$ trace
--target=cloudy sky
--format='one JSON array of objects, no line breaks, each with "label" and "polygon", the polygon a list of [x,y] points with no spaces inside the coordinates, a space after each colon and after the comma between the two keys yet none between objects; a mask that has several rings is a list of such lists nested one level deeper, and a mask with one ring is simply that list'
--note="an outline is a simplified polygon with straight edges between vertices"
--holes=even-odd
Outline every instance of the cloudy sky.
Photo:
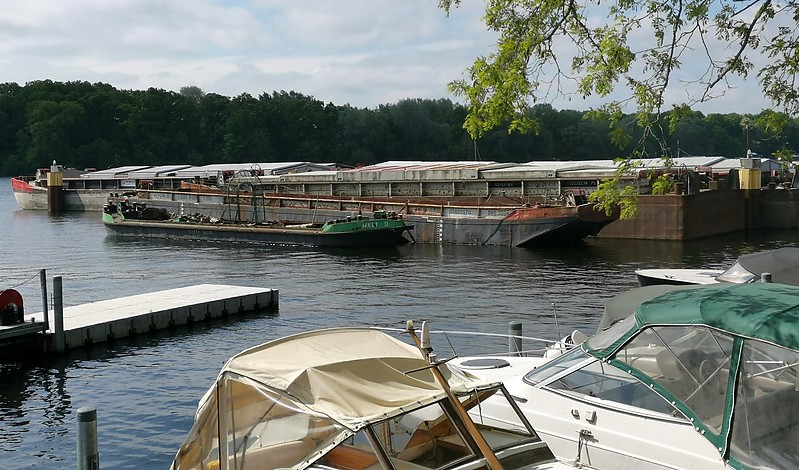
[{"label": "cloudy sky", "polygon": [[[460,78],[476,56],[489,52],[495,38],[480,21],[485,8],[482,0],[467,0],[447,18],[432,0],[4,0],[0,16],[0,82],[25,82],[43,79],[59,81],[78,80],[109,83],[120,89],[143,89],[154,87],[175,91],[188,85],[232,97],[245,92],[256,95],[277,90],[296,91],[333,104],[372,107],[406,98],[452,98],[445,87],[449,81]],[[708,112],[758,112],[769,105],[759,98],[755,81],[735,83],[736,89],[701,110]],[[584,110],[601,104],[598,100],[553,101],[554,107]]]}]

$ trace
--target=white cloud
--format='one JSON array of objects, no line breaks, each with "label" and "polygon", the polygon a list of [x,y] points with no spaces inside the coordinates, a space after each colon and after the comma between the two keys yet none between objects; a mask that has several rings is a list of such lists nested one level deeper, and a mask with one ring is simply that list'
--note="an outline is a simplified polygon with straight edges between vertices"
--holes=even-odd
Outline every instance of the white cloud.
[{"label": "white cloud", "polygon": [[[0,18],[0,82],[13,81],[21,83],[39,79],[103,81],[122,89],[155,87],[174,90],[187,85],[197,85],[205,91],[234,96],[246,92],[256,96],[278,90],[292,90],[328,102],[369,108],[407,98],[453,98],[446,90],[447,82],[460,78],[476,56],[488,53],[496,38],[481,21],[485,5],[480,1],[466,1],[447,18],[437,7],[437,0],[349,0],[345,2],[322,0],[4,0]],[[726,111],[755,112],[764,106],[750,90],[755,81],[749,80],[712,105]],[[601,104],[598,100],[553,101],[555,107],[583,109]]]}]

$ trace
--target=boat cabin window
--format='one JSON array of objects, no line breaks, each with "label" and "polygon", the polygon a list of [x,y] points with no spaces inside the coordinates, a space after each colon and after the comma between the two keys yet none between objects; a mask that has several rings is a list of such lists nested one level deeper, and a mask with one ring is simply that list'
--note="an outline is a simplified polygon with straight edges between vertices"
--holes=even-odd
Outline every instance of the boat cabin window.
[{"label": "boat cabin window", "polygon": [[731,456],[740,462],[755,468],[799,468],[799,375],[799,353],[760,341],[746,340],[743,348],[738,387],[732,424]]},{"label": "boat cabin window", "polygon": [[570,394],[588,396],[649,410],[659,413],[671,414],[675,409],[659,395],[653,392],[648,386],[629,374],[601,361],[595,361],[548,384],[549,388],[565,391]]},{"label": "boat cabin window", "polygon": [[605,329],[592,336],[588,341],[589,347],[594,350],[603,350],[610,346],[626,333],[632,329],[635,324],[635,318],[631,313],[631,315],[623,319],[612,324]]},{"label": "boat cabin window", "polygon": [[594,360],[596,360],[587,353],[579,346],[573,348],[565,353],[527,373],[524,377],[524,381],[530,384],[535,385],[540,383],[544,384],[554,377],[560,375],[566,371],[575,367],[584,362]]},{"label": "boat cabin window", "polygon": [[[634,377],[608,364],[595,359],[578,346],[563,355],[527,374],[524,379],[531,384],[540,383],[551,389],[559,390],[578,397],[588,396],[645,409],[659,413],[673,413],[674,409],[668,402]],[[579,367],[563,375],[564,372],[574,368]]]},{"label": "boat cabin window", "polygon": [[727,335],[703,326],[663,326],[643,329],[622,349],[616,353],[615,358],[635,368],[648,376],[693,410],[697,417],[717,433],[721,431],[729,373],[730,358],[732,347],[732,338]]},{"label": "boat cabin window", "polygon": [[759,276],[745,269],[740,263],[736,262],[735,264],[716,277],[716,280],[720,282],[741,283],[748,283],[756,280]]}]

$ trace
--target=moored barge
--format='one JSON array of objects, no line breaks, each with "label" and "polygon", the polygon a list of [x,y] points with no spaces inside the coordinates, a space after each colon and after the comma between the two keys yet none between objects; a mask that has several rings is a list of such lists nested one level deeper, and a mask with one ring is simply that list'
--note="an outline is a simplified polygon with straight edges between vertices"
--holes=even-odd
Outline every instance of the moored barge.
[{"label": "moored barge", "polygon": [[357,169],[334,169],[329,165],[302,163],[280,163],[240,165],[211,165],[204,167],[128,167],[81,174],[80,178],[64,178],[64,193],[83,195],[80,203],[71,206],[69,197],[64,196],[66,210],[99,210],[110,192],[127,191],[132,199],[176,213],[180,211],[239,221],[272,220],[294,225],[382,211],[401,213],[414,228],[412,234],[420,243],[514,246],[571,243],[596,234],[615,218],[596,211],[587,202],[587,196],[613,169],[583,162],[564,163],[558,170],[545,166],[480,162],[389,162]]}]

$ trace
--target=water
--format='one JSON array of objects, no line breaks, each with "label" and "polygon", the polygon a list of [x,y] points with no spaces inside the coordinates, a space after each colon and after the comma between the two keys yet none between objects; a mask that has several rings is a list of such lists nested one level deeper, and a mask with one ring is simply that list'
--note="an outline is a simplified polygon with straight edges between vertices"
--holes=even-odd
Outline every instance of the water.
[{"label": "water", "polygon": [[[726,267],[741,254],[797,243],[797,230],[744,233],[687,243],[592,239],[579,248],[532,251],[505,247],[405,246],[387,250],[324,250],[142,241],[123,241],[107,238],[98,214],[73,213],[57,216],[17,209],[8,178],[0,178],[0,289],[14,287],[23,294],[27,313],[42,311],[38,272],[46,267],[51,290],[53,275],[63,276],[65,305],[69,305],[202,283],[216,283],[272,288],[280,290],[280,313],[257,315],[179,330],[176,334],[144,336],[70,353],[66,357],[42,359],[7,357],[0,364],[0,468],[76,468],[76,409],[85,406],[97,407],[101,468],[166,468],[190,427],[197,400],[210,385],[226,359],[240,350],[286,334],[322,327],[352,325],[401,326],[406,319],[431,320],[434,328],[506,333],[510,321],[522,321],[525,334],[553,338],[556,331],[553,309],[558,313],[560,331],[564,334],[575,328],[594,330],[607,298],[636,285],[633,270],[643,267]],[[506,349],[506,341],[455,342],[461,353]]]}]

